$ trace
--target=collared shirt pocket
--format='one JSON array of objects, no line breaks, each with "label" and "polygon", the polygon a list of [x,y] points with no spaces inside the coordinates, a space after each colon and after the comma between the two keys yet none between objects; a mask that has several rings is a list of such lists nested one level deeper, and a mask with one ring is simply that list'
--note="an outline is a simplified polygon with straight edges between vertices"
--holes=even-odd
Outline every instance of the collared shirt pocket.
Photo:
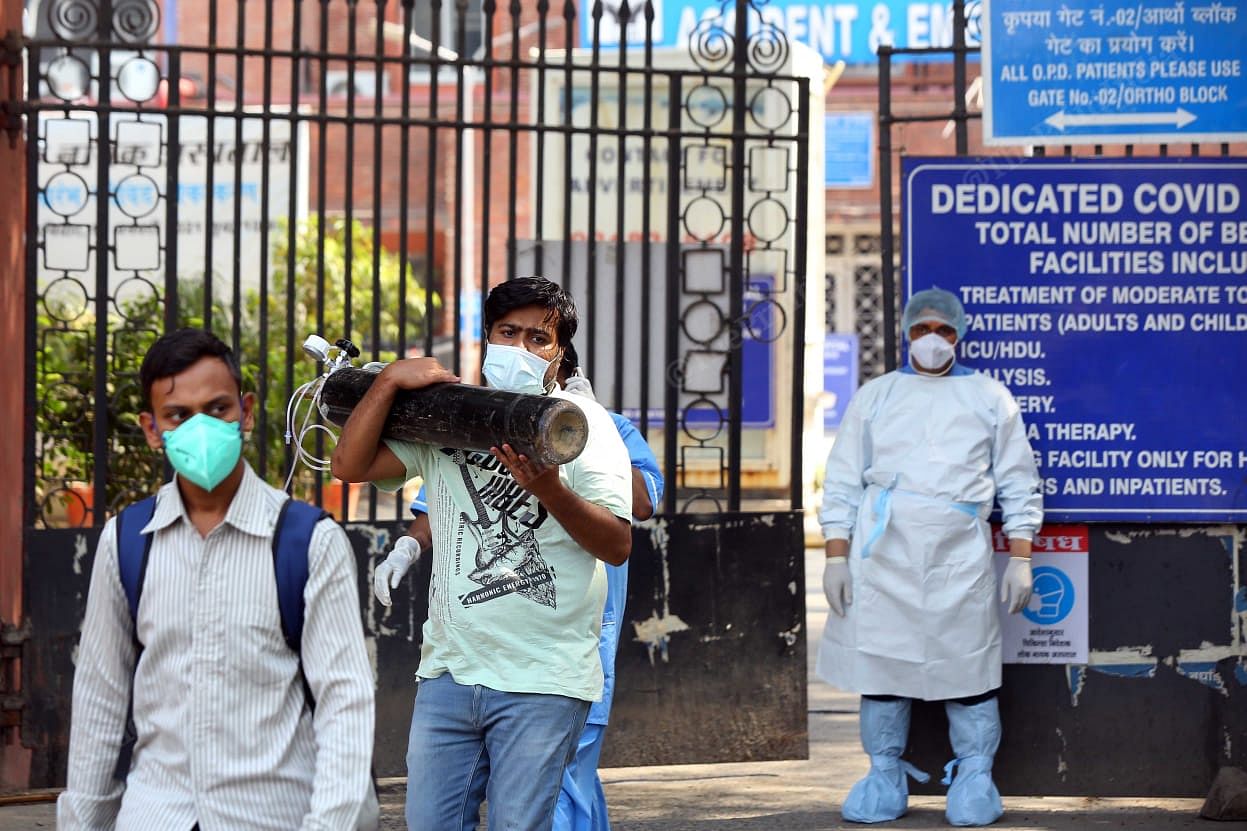
[{"label": "collared shirt pocket", "polygon": [[279,613],[275,597],[272,606],[249,603],[238,603],[227,609],[225,620],[227,630],[224,640],[226,647],[226,663],[234,669],[239,682],[263,688],[275,687],[288,684],[298,671],[298,659],[286,644],[281,628]]}]

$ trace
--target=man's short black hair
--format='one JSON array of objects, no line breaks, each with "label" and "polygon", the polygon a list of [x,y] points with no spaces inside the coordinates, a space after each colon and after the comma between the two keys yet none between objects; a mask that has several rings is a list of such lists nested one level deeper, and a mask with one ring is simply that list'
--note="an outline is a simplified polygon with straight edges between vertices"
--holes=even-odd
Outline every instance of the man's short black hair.
[{"label": "man's short black hair", "polygon": [[485,302],[483,313],[484,331],[487,338],[494,323],[516,309],[531,306],[538,306],[557,316],[557,337],[559,347],[569,344],[578,327],[578,316],[573,299],[559,285],[542,277],[531,276],[515,278],[499,284],[491,290]]},{"label": "man's short black hair", "polygon": [[232,350],[212,332],[196,328],[183,328],[160,337],[149,349],[144,357],[139,374],[142,387],[144,408],[151,408],[151,387],[158,380],[175,376],[205,357],[216,357],[224,362],[242,393],[242,377],[238,361]]}]

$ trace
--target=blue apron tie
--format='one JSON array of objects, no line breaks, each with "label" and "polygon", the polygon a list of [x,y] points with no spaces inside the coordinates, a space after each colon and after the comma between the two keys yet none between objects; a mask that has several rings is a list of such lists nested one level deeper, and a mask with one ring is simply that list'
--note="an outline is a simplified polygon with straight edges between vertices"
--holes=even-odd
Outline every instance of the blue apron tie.
[{"label": "blue apron tie", "polygon": [[892,493],[895,489],[899,476],[894,476],[891,481],[880,493],[876,499],[874,506],[876,521],[867,540],[863,546],[861,553],[862,559],[868,559],[874,544],[884,533],[891,519]]},{"label": "blue apron tie", "polygon": [[[874,544],[881,538],[890,522],[892,511],[892,497],[894,492],[898,490],[896,486],[899,478],[899,474],[891,479],[888,485],[881,490],[874,503],[874,513],[876,517],[876,521],[861,551],[861,556],[864,560],[869,558]],[[950,507],[975,519],[979,518],[979,507],[978,503],[962,502],[949,502]],[[915,492],[902,490],[903,493],[929,498]]]}]

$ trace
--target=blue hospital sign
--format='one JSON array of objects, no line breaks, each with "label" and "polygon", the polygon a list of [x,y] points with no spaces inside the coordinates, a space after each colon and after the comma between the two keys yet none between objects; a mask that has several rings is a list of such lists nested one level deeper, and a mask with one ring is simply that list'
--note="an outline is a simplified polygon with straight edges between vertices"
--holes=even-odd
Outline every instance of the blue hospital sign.
[{"label": "blue hospital sign", "polygon": [[[763,25],[783,33],[788,41],[808,45],[829,65],[837,62],[875,64],[879,45],[910,48],[947,47],[953,43],[953,7],[947,0],[842,0],[838,2],[808,2],[804,0],[774,0],[751,7],[750,32],[757,32]],[[699,54],[705,51],[708,27],[716,20],[715,27],[732,34],[734,27],[734,5],[716,0],[654,0],[651,36],[654,47],[696,48]],[[587,48],[594,43],[595,30],[601,49],[618,49],[622,43],[637,51],[646,44],[646,21],[641,12],[643,4],[631,1],[625,25],[622,0],[603,0],[600,19],[589,13],[579,14],[582,44]],[[978,46],[981,2],[970,0],[966,4],[966,38],[968,46]],[[928,59],[952,61],[951,54],[945,53]],[[899,55],[898,60],[912,60],[915,56]]]},{"label": "blue hospital sign", "polygon": [[1157,141],[1226,142],[1247,138],[1247,9],[1244,0],[986,0],[982,54],[985,104],[983,118],[985,144],[1061,144]]},{"label": "blue hospital sign", "polygon": [[823,394],[824,418],[824,432],[832,432],[839,428],[850,401],[859,384],[859,359],[858,336],[852,333],[827,333],[824,340],[823,365],[824,379]]},{"label": "blue hospital sign", "polygon": [[1043,480],[1045,515],[1049,521],[1174,521],[1241,522],[1247,519],[1247,456],[1243,414],[1247,376],[1247,161],[1230,159],[1012,159],[996,161],[905,158],[903,210],[905,294],[936,286],[958,293],[967,310],[969,329],[957,359],[1004,382],[1020,405]]},{"label": "blue hospital sign", "polygon": [[871,188],[874,181],[875,140],[874,136],[875,118],[871,113],[834,112],[825,114],[825,187],[830,188]]}]

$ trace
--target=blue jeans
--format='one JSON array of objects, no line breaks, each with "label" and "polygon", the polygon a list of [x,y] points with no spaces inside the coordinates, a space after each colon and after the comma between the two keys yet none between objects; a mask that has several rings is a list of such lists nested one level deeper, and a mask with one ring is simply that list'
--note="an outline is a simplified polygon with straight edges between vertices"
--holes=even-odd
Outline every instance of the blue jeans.
[{"label": "blue jeans", "polygon": [[589,709],[589,702],[555,695],[504,692],[485,687],[460,685],[447,673],[436,678],[420,680],[413,712],[407,758],[408,776],[406,814],[409,831],[470,831],[478,827],[480,803],[487,798],[489,831],[550,831],[565,766],[573,755]]}]

